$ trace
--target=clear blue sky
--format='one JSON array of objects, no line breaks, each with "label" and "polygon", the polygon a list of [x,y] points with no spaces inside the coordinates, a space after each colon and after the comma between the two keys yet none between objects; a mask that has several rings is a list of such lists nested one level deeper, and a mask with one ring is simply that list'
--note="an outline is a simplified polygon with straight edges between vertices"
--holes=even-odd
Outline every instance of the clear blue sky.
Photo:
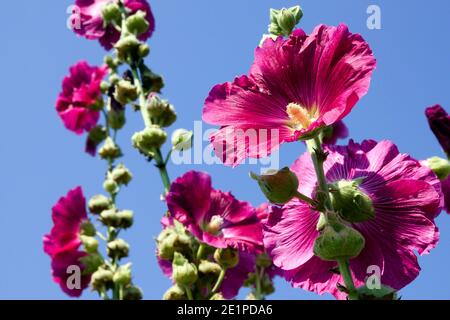
[{"label": "clear blue sky", "polygon": [[[261,1],[175,0],[155,0],[150,2],[156,17],[157,30],[150,42],[152,51],[149,63],[154,70],[163,74],[167,84],[163,94],[178,108],[180,127],[192,128],[194,120],[200,120],[203,101],[212,86],[247,72],[253,58],[253,51],[267,27],[269,8],[302,4],[305,14],[300,26],[309,32],[319,23],[334,24],[346,22],[352,32],[361,33],[371,45],[378,61],[370,92],[347,119],[353,139],[391,139],[399,145],[400,149],[420,159],[442,153],[429,130],[422,112],[425,107],[438,102],[450,109],[449,62],[450,2],[446,0],[422,1],[378,1],[372,0],[334,1],[300,0],[296,1],[266,0]],[[0,188],[0,298],[21,298],[60,299],[65,297],[50,279],[50,260],[42,251],[42,237],[51,227],[50,208],[60,196],[76,185],[82,185],[87,195],[100,193],[105,164],[82,153],[85,140],[64,129],[54,109],[54,103],[69,66],[83,58],[94,64],[101,64],[104,52],[97,43],[78,38],[66,28],[66,8],[73,2],[69,0],[20,1],[4,1],[0,15],[0,61],[1,65],[0,90],[2,109],[0,124],[1,181]],[[156,170],[130,147],[130,135],[142,127],[140,116],[130,113],[126,129],[121,132],[119,140],[126,154],[125,162],[133,172],[136,179],[120,195],[119,206],[135,210],[136,224],[124,237],[132,244],[131,256],[136,283],[142,287],[147,299],[159,299],[170,284],[160,271],[154,257],[154,238],[160,231],[159,220],[166,206],[158,201],[161,185]],[[450,277],[448,273],[450,242],[450,217],[442,215],[437,221],[441,231],[441,241],[431,255],[419,258],[423,271],[415,282],[401,292],[405,299],[434,298],[450,298]],[[253,166],[242,166],[234,170],[226,167],[201,165],[175,166],[169,167],[171,178],[191,169],[210,171],[216,188],[233,191],[236,196],[257,205],[264,200],[248,176],[248,171],[258,169]],[[279,278],[274,299],[314,299],[318,296],[291,287]],[[366,10],[369,4],[379,4],[382,12],[382,30],[369,30],[366,26]],[[282,147],[280,165],[290,165],[304,149],[299,143]],[[94,294],[86,291],[85,298],[96,298]]]}]

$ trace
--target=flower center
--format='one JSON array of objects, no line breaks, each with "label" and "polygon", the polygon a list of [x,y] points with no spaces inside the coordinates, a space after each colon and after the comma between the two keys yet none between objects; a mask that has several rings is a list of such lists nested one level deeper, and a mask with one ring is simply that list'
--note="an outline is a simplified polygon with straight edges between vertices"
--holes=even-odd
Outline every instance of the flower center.
[{"label": "flower center", "polygon": [[291,103],[286,107],[286,111],[290,119],[288,125],[296,130],[308,129],[313,122],[317,120],[317,109],[313,108],[309,110],[295,103]]},{"label": "flower center", "polygon": [[218,215],[214,215],[206,226],[205,230],[209,233],[214,235],[218,235],[220,233],[221,227],[224,221],[222,217]]}]

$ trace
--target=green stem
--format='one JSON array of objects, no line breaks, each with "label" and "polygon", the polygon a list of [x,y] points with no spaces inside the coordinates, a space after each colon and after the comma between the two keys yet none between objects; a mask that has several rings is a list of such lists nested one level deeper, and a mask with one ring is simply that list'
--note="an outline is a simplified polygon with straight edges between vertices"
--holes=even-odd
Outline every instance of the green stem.
[{"label": "green stem", "polygon": [[309,204],[314,206],[317,205],[316,201],[315,201],[307,196],[297,191],[295,196],[299,199]]},{"label": "green stem", "polygon": [[216,293],[220,288],[224,279],[226,271],[226,268],[222,268],[222,269],[216,282],[212,290],[212,294]]},{"label": "green stem", "polygon": [[205,244],[201,243],[197,251],[197,253],[196,257],[198,261],[201,259],[204,253],[206,248]]},{"label": "green stem", "polygon": [[324,153],[320,139],[317,137],[312,140],[308,140],[308,148],[311,154],[312,159],[314,166],[318,182],[320,192],[323,196],[324,203],[325,209],[331,209],[331,203],[329,193],[328,186],[323,166],[326,158],[325,153]]},{"label": "green stem", "polygon": [[256,267],[256,272],[255,297],[258,300],[263,300],[262,290],[262,286],[261,282],[264,275],[264,272],[265,268],[261,267],[260,271],[259,269],[258,271],[258,267]]},{"label": "green stem", "polygon": [[189,286],[185,286],[185,289],[184,287],[187,296],[188,298],[188,300],[194,300],[193,297],[192,292]]},{"label": "green stem", "polygon": [[357,300],[358,298],[356,290],[349,266],[349,261],[344,259],[345,260],[337,260],[338,264],[340,273],[344,281],[346,289],[349,291],[348,296],[349,300]]},{"label": "green stem", "polygon": [[167,169],[166,164],[164,160],[160,149],[158,147],[155,152],[154,158],[162,180],[164,188],[166,193],[169,191],[171,184]]}]

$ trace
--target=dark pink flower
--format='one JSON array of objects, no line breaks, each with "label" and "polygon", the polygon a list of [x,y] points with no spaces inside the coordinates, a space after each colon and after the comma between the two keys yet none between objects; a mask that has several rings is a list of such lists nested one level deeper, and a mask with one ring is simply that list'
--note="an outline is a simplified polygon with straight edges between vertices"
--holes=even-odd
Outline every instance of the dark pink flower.
[{"label": "dark pink flower", "polygon": [[446,211],[446,212],[450,214],[450,176],[441,182],[442,186],[442,190],[444,198],[444,202],[445,202],[444,208]]},{"label": "dark pink flower", "polygon": [[298,28],[287,40],[280,36],[276,40],[268,39],[255,51],[255,59],[248,76],[244,75],[234,80],[214,87],[205,102],[203,113],[203,120],[208,123],[222,127],[211,138],[216,154],[227,164],[235,166],[248,157],[257,158],[267,156],[283,142],[292,142],[309,135],[319,128],[332,125],[346,116],[362,96],[366,94],[369,88],[371,75],[377,63],[370,48],[360,35],[350,33],[346,25],[335,27],[320,25],[308,36]]},{"label": "dark pink flower", "polygon": [[[437,245],[439,234],[433,219],[441,212],[442,204],[440,183],[432,171],[407,155],[401,154],[393,143],[388,141],[377,142],[365,140],[361,145],[350,141],[349,146],[327,146],[325,151],[330,152],[324,167],[328,183],[346,180],[364,179],[359,187],[372,200],[376,218],[359,223],[352,223],[353,227],[361,232],[366,240],[365,248],[357,258],[351,260],[350,264],[357,286],[363,285],[367,274],[367,268],[372,265],[379,266],[382,273],[381,282],[395,289],[400,289],[416,278],[420,270],[415,251],[421,254],[427,253]],[[336,267],[336,263],[323,261],[314,255],[313,250],[314,241],[320,235],[316,229],[319,213],[311,209],[310,206],[298,200],[294,200],[281,207],[273,207],[268,219],[265,223],[264,236],[266,248],[273,258],[274,264],[284,271],[284,276],[294,286],[322,294],[328,292],[340,298],[345,296],[336,289],[336,283],[344,283],[340,276],[330,271]],[[304,153],[291,168],[298,175],[300,183],[299,192],[311,197],[315,196],[317,181],[310,155]]]},{"label": "dark pink flower", "polygon": [[[79,18],[80,24],[79,28],[74,25],[73,32],[90,40],[98,40],[106,50],[110,50],[120,38],[120,33],[114,26],[110,25],[105,26],[105,23],[102,16],[102,9],[106,4],[118,1],[112,0],[76,0],[75,5],[78,7],[80,16]],[[149,30],[138,38],[143,41],[145,41],[150,38],[155,28],[155,24],[154,17],[149,4],[146,0],[124,0],[123,3],[127,9],[129,9],[131,14],[135,13],[140,10],[146,13],[146,18],[149,24]],[[72,17],[73,21],[77,21],[78,17],[76,16],[77,12],[75,12]]]},{"label": "dark pink flower", "polygon": [[80,288],[71,289],[67,285],[67,280],[71,273],[67,271],[69,266],[78,266],[82,272],[85,268],[79,260],[87,254],[80,249],[81,243],[79,236],[81,231],[80,229],[83,221],[87,220],[86,203],[81,187],[78,187],[68,192],[65,197],[60,198],[56,205],[52,209],[52,218],[54,225],[49,234],[45,235],[43,240],[44,246],[44,251],[52,258],[52,270],[53,280],[60,285],[61,289],[70,296],[78,297],[89,284],[90,276],[84,274],[81,278],[81,284]]},{"label": "dark pink flower", "polygon": [[336,144],[338,140],[347,138],[349,134],[348,128],[347,127],[343,121],[339,121],[330,126],[329,128],[329,132],[326,132],[325,136],[323,138],[323,143],[326,144]]},{"label": "dark pink flower", "polygon": [[426,115],[428,119],[430,127],[433,132],[438,140],[447,156],[450,157],[450,117],[444,109],[439,105],[435,105],[426,109]]},{"label": "dark pink flower", "polygon": [[234,198],[232,194],[213,189],[211,185],[211,179],[209,175],[205,173],[190,171],[175,181],[172,185],[166,199],[171,217],[177,220],[185,226],[188,230],[202,242],[217,248],[222,248],[231,247],[242,250],[255,251],[261,250],[263,244],[262,239],[262,227],[255,210],[249,203],[239,201]]},{"label": "dark pink flower", "polygon": [[82,134],[85,131],[90,131],[96,125],[99,118],[99,112],[91,109],[92,106],[99,102],[102,95],[100,87],[102,81],[108,70],[106,66],[99,67],[89,66],[87,62],[81,61],[70,68],[70,75],[64,78],[62,86],[62,91],[59,96],[56,103],[56,109],[66,128],[78,134]]}]

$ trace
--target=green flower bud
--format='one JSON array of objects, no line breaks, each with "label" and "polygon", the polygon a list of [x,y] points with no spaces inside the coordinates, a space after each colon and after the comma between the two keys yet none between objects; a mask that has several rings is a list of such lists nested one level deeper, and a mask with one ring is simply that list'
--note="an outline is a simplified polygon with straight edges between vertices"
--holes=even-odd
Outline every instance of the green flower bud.
[{"label": "green flower bud", "polygon": [[117,213],[117,217],[119,218],[120,223],[118,227],[125,229],[127,229],[133,225],[134,217],[133,211],[129,210],[122,210]]},{"label": "green flower bud", "polygon": [[431,169],[436,175],[440,180],[445,180],[450,174],[450,163],[448,160],[438,157],[432,157],[425,161],[425,165]]},{"label": "green flower bud", "polygon": [[251,301],[255,300],[258,300],[254,294],[255,293],[250,293],[246,296],[245,300],[253,300]]},{"label": "green flower bud", "polygon": [[122,154],[120,149],[114,142],[110,137],[107,137],[103,145],[99,150],[98,152],[101,158],[106,160],[110,159],[113,160],[120,157]]},{"label": "green flower bud", "polygon": [[176,284],[170,288],[164,293],[163,300],[186,300],[187,298],[183,289],[183,288]]},{"label": "green flower bud", "polygon": [[141,42],[137,39],[135,35],[129,35],[122,38],[116,43],[114,47],[115,47],[117,51],[117,55],[120,61],[126,61],[129,56],[131,56],[135,55],[138,51],[141,44]]},{"label": "green flower bud", "polygon": [[181,253],[175,252],[172,264],[172,277],[175,282],[180,285],[185,286],[189,286],[195,283],[198,278],[198,274],[196,266],[188,261]]},{"label": "green flower bud", "polygon": [[336,210],[343,219],[349,222],[363,222],[375,218],[375,212],[371,198],[362,190],[359,187],[362,181],[360,180],[350,181],[346,180],[342,180],[330,185],[330,194],[333,208]]},{"label": "green flower bud", "polygon": [[113,24],[120,25],[121,23],[121,12],[119,7],[116,3],[112,2],[108,3],[102,7],[102,13],[103,21],[104,21],[108,24]]},{"label": "green flower bud", "polygon": [[102,98],[99,98],[96,102],[91,105],[89,105],[89,109],[94,111],[98,111],[102,110],[103,106],[104,106],[104,102]]},{"label": "green flower bud", "polygon": [[152,123],[159,125],[162,127],[168,127],[174,123],[177,119],[177,115],[174,108],[167,100],[162,100],[157,94],[152,94],[149,98],[147,106],[148,112],[151,119]]},{"label": "green flower bud", "polygon": [[114,97],[117,101],[123,105],[125,105],[134,101],[138,98],[138,91],[137,87],[130,82],[126,80],[121,80],[117,83],[115,92]]},{"label": "green flower bud", "polygon": [[118,64],[116,60],[111,56],[105,56],[104,58],[104,62],[108,67],[110,69],[115,71],[118,66]]},{"label": "green flower bud", "polygon": [[164,83],[163,78],[159,75],[152,72],[145,64],[141,64],[139,67],[140,72],[142,77],[142,82],[143,88],[145,93],[154,92],[160,93],[162,88],[164,87]]},{"label": "green flower bud", "polygon": [[110,86],[110,84],[108,82],[104,81],[102,81],[100,85],[100,89],[103,94],[107,94],[109,90]]},{"label": "green flower bud", "polygon": [[217,263],[222,266],[222,267],[227,269],[236,267],[239,262],[239,254],[237,250],[231,248],[227,248],[223,249],[220,248],[215,250],[214,254],[214,258]]},{"label": "green flower bud", "polygon": [[125,286],[131,283],[131,277],[132,279],[131,272],[131,263],[127,263],[127,264],[120,266],[114,274],[113,278],[113,282],[116,284],[120,285]]},{"label": "green flower bud", "polygon": [[181,151],[185,151],[189,150],[192,146],[192,144],[193,132],[185,129],[176,129],[172,135],[172,145],[174,150]]},{"label": "green flower bud", "polygon": [[126,288],[124,294],[124,300],[142,300],[143,298],[143,294],[141,289],[135,286],[130,286]]},{"label": "green flower bud", "polygon": [[133,135],[132,140],[133,146],[143,153],[146,154],[152,154],[155,149],[159,148],[166,142],[167,136],[166,132],[157,126],[152,126],[147,128],[142,131],[138,132]]},{"label": "green flower bud", "polygon": [[280,10],[270,9],[270,20],[271,22],[269,26],[269,34],[277,36],[288,36],[291,34],[295,27],[300,21],[303,15],[303,13],[300,6],[296,6],[287,9],[283,8]]},{"label": "green flower bud", "polygon": [[92,274],[99,269],[100,266],[104,264],[104,260],[102,256],[99,253],[95,252],[96,253],[91,253],[81,258],[80,257],[80,261],[84,266],[83,274],[86,275],[90,275]]},{"label": "green flower bud", "polygon": [[370,289],[366,287],[368,286],[364,286],[357,288],[357,293],[360,300],[397,300],[397,297],[396,290],[387,286],[381,285],[381,289]]},{"label": "green flower bud", "polygon": [[94,225],[88,220],[84,220],[81,225],[80,230],[81,228],[81,234],[85,236],[92,237],[96,236],[96,229]]},{"label": "green flower bud", "polygon": [[150,53],[150,47],[146,44],[145,43],[140,45],[138,50],[138,54],[140,58],[144,58],[148,56]]},{"label": "green flower bud", "polygon": [[102,211],[100,214],[100,219],[101,221],[104,225],[112,227],[117,228],[121,225],[121,219],[116,209],[114,208],[110,208],[112,209]]},{"label": "green flower bud", "polygon": [[225,299],[221,293],[216,293],[212,296],[211,296],[210,300],[225,300]]},{"label": "green flower bud", "polygon": [[107,253],[109,257],[114,258],[120,259],[128,256],[129,252],[129,245],[122,239],[117,239],[113,241],[112,241],[107,244]]},{"label": "green flower bud", "polygon": [[254,173],[250,173],[250,175],[253,179],[257,181],[262,191],[268,200],[273,203],[278,204],[284,204],[290,201],[296,196],[299,183],[298,179],[295,173],[291,172],[289,168],[286,167],[278,171],[274,170],[269,170],[263,175],[259,176]]},{"label": "green flower bud", "polygon": [[149,24],[145,17],[146,17],[146,13],[143,11],[139,10],[134,14],[128,17],[125,22],[127,27],[127,30],[131,33],[137,36],[143,34],[148,31],[149,27]]},{"label": "green flower bud", "polygon": [[112,111],[108,112],[108,122],[110,127],[115,130],[119,130],[122,129],[126,122],[125,111],[118,111],[110,110]]},{"label": "green flower bud", "polygon": [[315,240],[314,249],[314,254],[323,260],[328,261],[335,261],[343,259],[351,259],[357,257],[365,246],[365,239],[357,230],[340,223],[333,223],[333,225],[327,225],[322,231],[319,237]]},{"label": "green flower bud", "polygon": [[99,244],[97,239],[93,237],[88,236],[80,235],[80,239],[83,244],[86,251],[86,252],[90,253],[94,253],[97,252],[98,246]]},{"label": "green flower bud", "polygon": [[99,145],[102,142],[107,138],[107,132],[105,128],[99,125],[90,130],[88,137],[88,139],[94,143],[95,145]]},{"label": "green flower bud", "polygon": [[269,257],[267,253],[262,253],[264,254],[258,254],[256,258],[256,265],[260,267],[267,268],[271,266],[272,266],[272,259]]},{"label": "green flower bud", "polygon": [[91,281],[91,286],[97,291],[103,291],[107,289],[108,288],[112,287],[113,273],[109,270],[105,269],[104,267],[100,267],[99,269],[92,274]]},{"label": "green flower bud", "polygon": [[103,184],[103,187],[105,191],[111,194],[117,194],[119,190],[119,186],[114,180],[110,179],[106,179]]},{"label": "green flower bud", "polygon": [[120,185],[128,185],[128,184],[132,179],[132,175],[130,171],[122,164],[119,164],[119,165],[115,167],[111,173],[111,177],[114,181]]},{"label": "green flower bud", "polygon": [[208,274],[219,275],[222,270],[221,266],[215,263],[205,260],[201,260],[201,261],[198,268],[199,272],[203,274]]},{"label": "green flower bud", "polygon": [[112,204],[110,199],[103,195],[95,195],[89,200],[88,207],[90,212],[94,214],[100,214],[102,211],[107,210],[111,207],[111,203]]},{"label": "green flower bud", "polygon": [[177,233],[174,228],[165,228],[160,234],[157,239],[157,243],[158,253],[161,258],[167,260],[172,260],[175,252],[186,253],[191,251],[191,241],[190,237],[186,234],[181,233]]},{"label": "green flower bud", "polygon": [[121,80],[120,76],[116,74],[112,74],[109,78],[109,83],[110,81],[111,85],[117,85],[120,80]]}]

